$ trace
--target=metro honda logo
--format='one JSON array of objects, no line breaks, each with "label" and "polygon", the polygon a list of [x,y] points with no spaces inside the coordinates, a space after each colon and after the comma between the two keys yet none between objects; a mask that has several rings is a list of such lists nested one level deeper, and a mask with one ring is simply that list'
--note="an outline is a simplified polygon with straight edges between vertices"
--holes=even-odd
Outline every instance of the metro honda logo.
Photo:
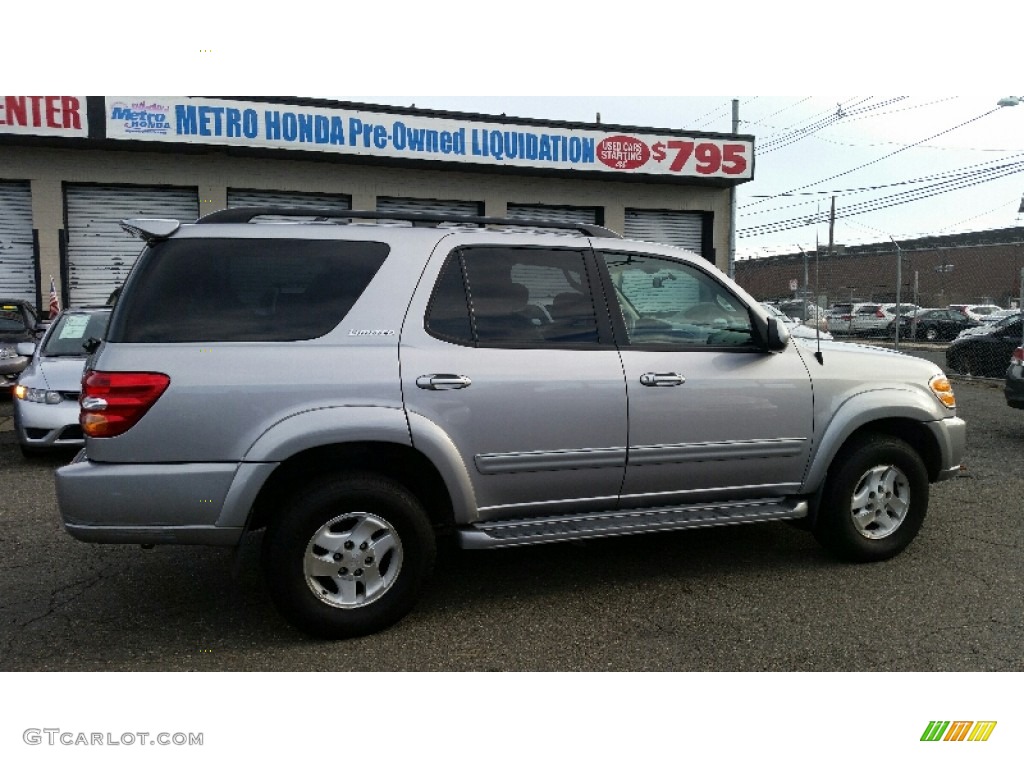
[{"label": "metro honda logo", "polygon": [[168,118],[170,110],[168,106],[155,102],[147,103],[143,100],[129,104],[118,102],[112,105],[110,115],[111,121],[123,122],[123,129],[128,134],[151,133],[166,135],[171,128],[171,124]]}]

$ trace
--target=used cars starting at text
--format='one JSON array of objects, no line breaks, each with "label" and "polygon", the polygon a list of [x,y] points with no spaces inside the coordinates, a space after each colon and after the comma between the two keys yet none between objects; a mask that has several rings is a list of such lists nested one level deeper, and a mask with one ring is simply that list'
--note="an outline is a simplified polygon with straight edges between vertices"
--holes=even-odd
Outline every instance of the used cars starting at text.
[{"label": "used cars starting at text", "polygon": [[[285,617],[307,633],[337,639],[388,627],[412,609],[433,567],[439,536],[466,548],[505,547],[760,521],[797,520],[839,558],[860,562],[888,559],[912,543],[926,516],[930,483],[957,475],[966,438],[950,384],[938,366],[916,357],[819,339],[790,339],[784,324],[704,259],[676,248],[625,239],[594,225],[342,211],[230,209],[185,226],[170,220],[134,220],[124,225],[148,241],[112,313],[106,336],[86,365],[81,402],[85,449],[56,475],[64,528],[83,542],[237,545],[248,530],[263,529],[263,565],[270,594]],[[258,223],[260,215],[319,217],[323,223]],[[350,225],[380,218],[405,220],[418,226]]]}]

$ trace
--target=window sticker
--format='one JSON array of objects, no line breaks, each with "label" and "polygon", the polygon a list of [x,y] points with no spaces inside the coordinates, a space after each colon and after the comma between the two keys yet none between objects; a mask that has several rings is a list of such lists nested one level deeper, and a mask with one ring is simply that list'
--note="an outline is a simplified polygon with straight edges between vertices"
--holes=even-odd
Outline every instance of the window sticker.
[{"label": "window sticker", "polygon": [[83,338],[89,321],[89,316],[85,315],[69,315],[65,320],[59,335],[58,339],[79,339]]}]

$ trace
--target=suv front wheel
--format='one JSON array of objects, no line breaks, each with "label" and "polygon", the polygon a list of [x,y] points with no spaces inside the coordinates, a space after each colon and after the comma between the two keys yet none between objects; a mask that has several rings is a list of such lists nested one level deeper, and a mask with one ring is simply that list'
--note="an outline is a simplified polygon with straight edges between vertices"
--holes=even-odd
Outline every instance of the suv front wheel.
[{"label": "suv front wheel", "polygon": [[859,562],[881,561],[892,557],[904,550],[916,536],[926,516],[929,492],[927,472],[919,455],[904,441],[889,436],[872,436],[855,443],[840,452],[829,473],[814,530],[815,537],[828,549],[842,559]]},{"label": "suv front wheel", "polygon": [[396,623],[412,609],[433,566],[437,544],[426,514],[417,500],[404,488],[373,474],[341,474],[321,478],[293,495],[269,527],[264,540],[263,565],[270,593],[279,611],[297,628],[312,635],[328,639],[338,639],[374,633]]}]

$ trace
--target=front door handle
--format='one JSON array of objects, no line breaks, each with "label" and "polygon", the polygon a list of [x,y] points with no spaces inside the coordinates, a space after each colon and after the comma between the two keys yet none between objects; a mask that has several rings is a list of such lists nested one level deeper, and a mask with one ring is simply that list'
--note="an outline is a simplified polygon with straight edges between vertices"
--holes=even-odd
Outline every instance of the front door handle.
[{"label": "front door handle", "polygon": [[663,387],[678,386],[685,383],[685,379],[682,375],[675,373],[657,373],[649,372],[641,375],[640,380],[641,384],[645,386],[658,387]]},{"label": "front door handle", "polygon": [[470,378],[466,376],[454,374],[432,374],[420,376],[416,379],[416,386],[422,389],[433,390],[449,390],[466,388],[472,383]]}]

